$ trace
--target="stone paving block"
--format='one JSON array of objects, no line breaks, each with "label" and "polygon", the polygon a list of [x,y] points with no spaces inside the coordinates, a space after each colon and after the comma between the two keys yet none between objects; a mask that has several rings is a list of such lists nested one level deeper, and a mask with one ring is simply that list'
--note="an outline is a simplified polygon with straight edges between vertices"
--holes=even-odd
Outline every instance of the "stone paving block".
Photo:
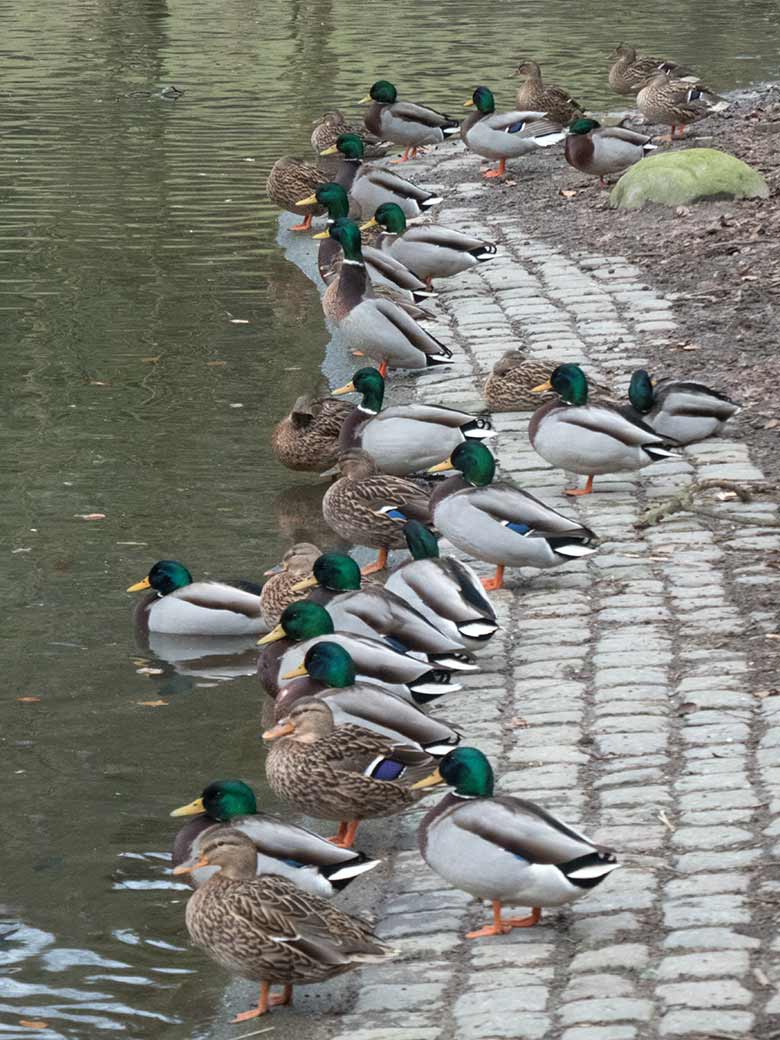
[{"label": "stone paving block", "polygon": [[709,1011],[698,1009],[696,1011],[684,1010],[671,1011],[664,1016],[660,1025],[661,1036],[676,1035],[685,1037],[718,1035],[722,1037],[732,1035],[736,1038],[747,1038],[754,1022],[754,1017],[751,1013],[721,1010],[721,1009]]}]

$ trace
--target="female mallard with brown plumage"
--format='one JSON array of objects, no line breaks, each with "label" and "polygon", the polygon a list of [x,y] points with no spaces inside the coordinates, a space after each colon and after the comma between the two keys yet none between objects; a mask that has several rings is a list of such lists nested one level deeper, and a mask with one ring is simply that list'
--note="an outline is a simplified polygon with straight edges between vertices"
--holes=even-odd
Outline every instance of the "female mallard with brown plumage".
[{"label": "female mallard with brown plumage", "polygon": [[318,156],[327,149],[333,146],[342,134],[357,134],[364,143],[364,154],[367,159],[377,159],[382,158],[388,153],[389,143],[381,140],[372,134],[348,124],[342,112],[338,110],[332,110],[324,113],[319,119],[314,121],[314,128],[311,135],[311,141],[312,147]]},{"label": "female mallard with brown plumage", "polygon": [[[197,862],[179,865],[173,873],[181,876],[195,867],[217,867],[217,872],[189,898],[186,910],[186,925],[193,943],[202,947],[216,962],[229,971],[260,983],[258,1006],[232,1019],[235,1024],[264,1014],[273,1006],[290,1004],[294,985],[322,982],[364,963],[376,963],[394,956],[394,952],[374,936],[368,924],[299,889],[292,881],[276,875],[256,877],[256,848],[250,839],[238,831],[230,829],[216,833],[199,847]],[[282,996],[270,997],[271,984],[283,985]]]},{"label": "female mallard with brown plumage", "polygon": [[382,375],[386,375],[388,367],[417,369],[450,363],[452,351],[419,325],[394,301],[376,295],[369,282],[361,247],[360,230],[353,221],[341,220],[331,225],[328,233],[341,244],[344,256],[339,275],[327,288],[322,299],[323,312],[338,328],[348,348],[361,355],[368,355],[379,362]]},{"label": "female mallard with brown plumage", "polygon": [[314,562],[321,556],[321,550],[312,543],[296,543],[286,551],[280,563],[265,572],[268,578],[263,587],[260,599],[262,612],[267,625],[271,628],[276,625],[283,610],[293,602],[305,598],[306,592],[295,591],[295,586],[311,574]]},{"label": "female mallard with brown plumage", "polygon": [[598,121],[587,118],[578,118],[568,127],[564,150],[567,163],[581,172],[598,177],[602,186],[606,186],[606,175],[623,171],[640,160],[657,147],[648,136],[620,126],[602,126]]},{"label": "female mallard with brown plumage", "polygon": [[333,396],[317,397],[302,395],[295,402],[291,410],[274,428],[271,435],[271,445],[274,455],[281,464],[291,470],[321,473],[335,464],[338,454],[338,441],[342,425],[350,413],[354,410],[354,406]]},{"label": "female mallard with brown plumage", "polygon": [[296,702],[288,716],[263,734],[263,739],[272,742],[266,761],[266,775],[272,791],[299,812],[322,819],[340,820],[338,835],[332,841],[342,847],[351,848],[359,824],[363,819],[397,814],[417,801],[422,792],[413,791],[410,785],[431,772],[435,764],[434,759],[418,747],[398,743],[388,738],[353,725],[335,727],[332,712],[325,701],[308,698]]},{"label": "female mallard with brown plumage", "polygon": [[579,365],[564,364],[555,369],[548,381],[538,387],[538,392],[553,389],[559,398],[540,407],[533,415],[528,432],[530,442],[539,455],[550,464],[566,471],[588,476],[584,489],[566,489],[567,495],[586,495],[592,492],[594,475],[637,470],[656,461],[678,457],[666,447],[667,441],[646,424],[632,421],[617,407],[606,402],[588,403],[588,380]]},{"label": "female mallard with brown plumage", "polygon": [[361,103],[372,103],[364,118],[366,128],[377,137],[405,147],[402,157],[393,162],[402,162],[415,158],[419,149],[427,145],[439,144],[448,137],[458,133],[459,122],[427,107],[408,102],[399,102],[395,85],[381,79],[373,84],[367,97],[362,99]]},{"label": "female mallard with brown plumage", "polygon": [[[491,411],[535,411],[545,399],[553,400],[553,392],[548,390],[542,398],[534,389],[541,383],[549,379],[553,371],[561,362],[553,360],[542,360],[528,357],[517,349],[510,349],[494,365],[491,373],[484,386],[484,397]],[[603,384],[591,379],[588,384],[602,396],[608,398],[613,396],[612,391]]]},{"label": "female mallard with brown plumage", "polygon": [[684,126],[700,120],[713,113],[721,110],[726,104],[725,99],[708,90],[703,84],[693,84],[684,80],[671,78],[662,70],[637,93],[637,106],[642,114],[649,123],[667,125],[671,128],[667,140],[671,141],[675,137],[675,128],[680,127],[680,137],[684,136]]},{"label": "female mallard with brown plumage", "polygon": [[328,489],[323,498],[323,515],[327,523],[341,536],[352,543],[378,549],[379,555],[376,562],[363,570],[363,574],[369,574],[382,569],[386,566],[389,548],[402,548],[405,543],[401,526],[408,519],[417,519],[427,523],[430,518],[429,495],[419,484],[403,478],[379,473],[372,457],[362,450],[353,449],[343,454],[338,463],[340,476]]},{"label": "female mallard with brown plumage", "polygon": [[536,61],[524,60],[516,68],[513,75],[524,76],[525,80],[517,90],[516,101],[519,110],[539,110],[545,113],[545,117],[555,123],[565,126],[583,112],[582,107],[569,92],[556,85],[547,85],[543,83],[540,66]]},{"label": "female mallard with brown plumage", "polygon": [[[369,860],[364,853],[339,850],[319,835],[269,814],[258,812],[254,791],[241,780],[220,780],[209,783],[197,799],[170,812],[171,817],[187,817],[188,821],[176,835],[171,858],[173,868],[199,858],[199,850],[203,842],[230,828],[241,832],[253,842],[256,852],[256,872],[257,876],[271,874],[286,877],[304,891],[323,898],[330,898],[357,877],[379,865],[379,860]],[[194,888],[199,888],[217,871],[216,867],[192,867],[187,878]]]},{"label": "female mallard with brown plumage", "polygon": [[310,230],[313,216],[319,216],[325,211],[318,205],[300,205],[299,200],[307,196],[311,196],[319,185],[327,182],[329,178],[315,167],[300,160],[287,156],[276,161],[270,171],[266,186],[268,198],[274,205],[304,218],[302,222],[291,227],[292,232]]},{"label": "female mallard with brown plumage", "polygon": [[686,79],[690,82],[694,82],[699,78],[690,70],[672,61],[648,56],[638,56],[635,48],[621,43],[616,47],[611,56],[614,60],[609,70],[608,81],[613,90],[624,95],[634,95],[661,71],[669,74],[678,79]]}]

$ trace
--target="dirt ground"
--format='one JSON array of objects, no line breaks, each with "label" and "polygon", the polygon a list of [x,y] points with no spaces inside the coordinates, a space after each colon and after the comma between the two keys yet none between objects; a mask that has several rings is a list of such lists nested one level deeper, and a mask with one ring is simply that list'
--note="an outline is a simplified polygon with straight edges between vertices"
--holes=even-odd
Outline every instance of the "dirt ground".
[{"label": "dirt ground", "polygon": [[[652,276],[653,284],[677,301],[676,313],[683,335],[675,336],[651,374],[694,379],[722,390],[744,405],[735,422],[735,433],[750,445],[751,454],[774,484],[780,482],[780,409],[776,390],[780,387],[779,315],[780,293],[780,85],[766,85],[735,96],[729,110],[689,127],[684,141],[673,148],[695,145],[719,148],[740,158],[762,172],[770,185],[769,199],[703,203],[675,210],[652,206],[639,211],[620,211],[609,208],[609,191],[566,164],[561,149],[511,164],[504,184],[492,183],[487,205],[522,213],[531,238],[550,238],[571,250],[586,249],[628,257]],[[635,111],[625,125],[659,136],[669,128],[646,128]]]}]

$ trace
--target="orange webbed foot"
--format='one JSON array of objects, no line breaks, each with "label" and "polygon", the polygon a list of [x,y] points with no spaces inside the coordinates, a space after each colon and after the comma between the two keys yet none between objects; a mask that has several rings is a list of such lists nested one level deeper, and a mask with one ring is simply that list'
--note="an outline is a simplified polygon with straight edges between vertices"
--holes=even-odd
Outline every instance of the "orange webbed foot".
[{"label": "orange webbed foot", "polygon": [[593,490],[593,476],[589,476],[586,481],[584,488],[578,489],[580,488],[565,489],[564,494],[571,497],[576,497],[591,494]]},{"label": "orange webbed foot", "polygon": [[312,223],[312,215],[308,214],[305,218],[303,222],[295,225],[290,228],[291,231],[306,231],[310,230]]}]

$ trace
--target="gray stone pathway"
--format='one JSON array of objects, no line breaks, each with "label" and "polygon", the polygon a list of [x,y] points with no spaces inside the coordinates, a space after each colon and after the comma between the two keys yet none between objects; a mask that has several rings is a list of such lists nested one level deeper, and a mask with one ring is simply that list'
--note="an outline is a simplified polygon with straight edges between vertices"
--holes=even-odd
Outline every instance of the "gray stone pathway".
[{"label": "gray stone pathway", "polygon": [[[544,573],[507,571],[509,589],[493,595],[504,627],[481,656],[482,672],[466,679],[468,690],[439,704],[436,712],[462,728],[465,743],[478,745],[493,759],[501,790],[528,796],[620,852],[625,867],[572,907],[544,913],[539,927],[472,942],[463,933],[489,917],[488,908],[447,887],[423,865],[413,841],[419,811],[401,819],[402,849],[394,857],[376,930],[397,941],[403,956],[392,965],[363,971],[356,1001],[347,1014],[329,1020],[332,1040],[432,1040],[511,1037],[532,1040],[631,1040],[635,1037],[780,1037],[780,944],[776,926],[780,884],[777,862],[780,797],[780,697],[760,697],[751,676],[751,647],[777,630],[777,619],[738,611],[731,590],[780,580],[763,566],[760,553],[780,547],[776,508],[758,494],[749,502],[706,503],[724,522],[683,512],[643,531],[633,527],[642,508],[696,479],[719,476],[749,484],[764,479],[742,443],[718,438],[685,450],[680,461],[654,464],[640,473],[598,479],[594,496],[574,501],[563,496],[565,474],[547,467],[527,442],[528,414],[495,415],[500,472],[594,529],[604,542],[593,558]],[[654,370],[667,337],[681,337],[673,304],[651,289],[645,273],[621,257],[563,253],[552,242],[528,240],[519,217],[480,217],[474,189],[475,159],[455,149],[437,155],[429,176],[410,174],[427,185],[442,170],[468,169],[461,202],[444,204],[434,219],[501,243],[498,259],[440,284],[438,332],[456,347],[457,363],[419,377],[416,392],[429,403],[470,404],[496,358],[514,345],[534,356],[578,361],[623,392],[632,369],[652,358]],[[382,824],[368,824],[363,841],[367,848]]]}]

